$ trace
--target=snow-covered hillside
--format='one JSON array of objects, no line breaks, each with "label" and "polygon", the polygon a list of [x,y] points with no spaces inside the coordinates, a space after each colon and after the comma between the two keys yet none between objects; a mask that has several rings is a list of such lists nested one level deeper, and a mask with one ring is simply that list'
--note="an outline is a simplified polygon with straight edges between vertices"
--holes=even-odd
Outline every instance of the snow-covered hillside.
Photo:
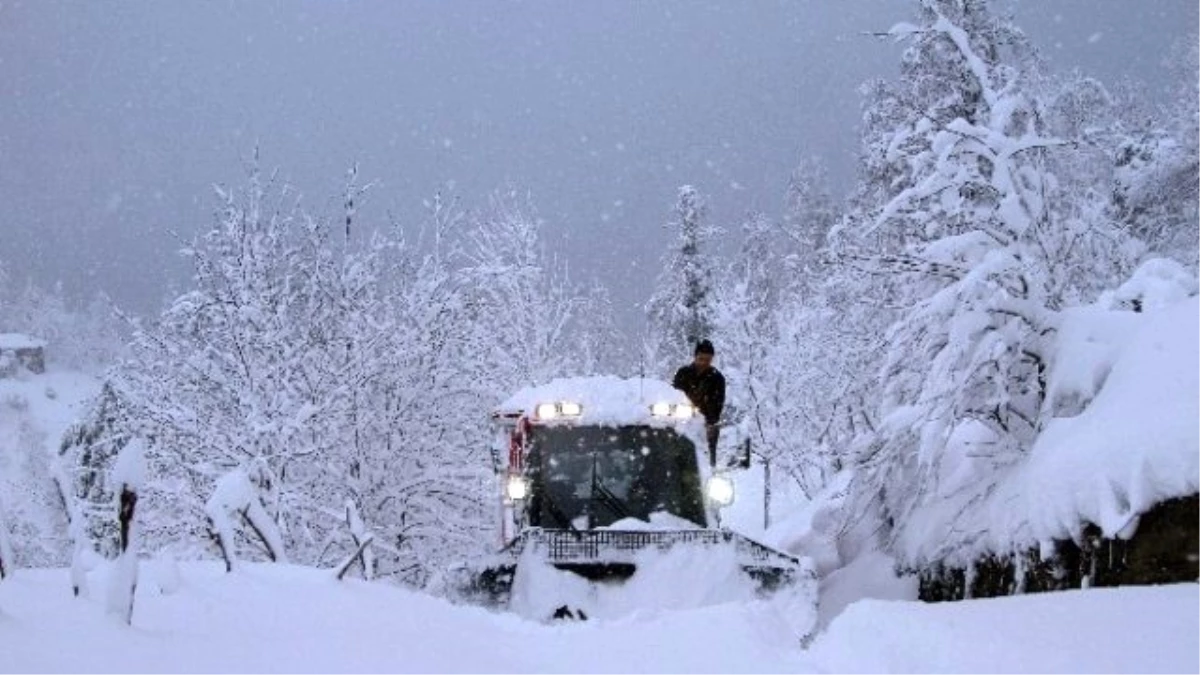
[{"label": "snow-covered hillside", "polygon": [[9,378],[0,378],[0,522],[8,522],[18,566],[64,564],[67,547],[64,511],[52,481],[56,455],[64,432],[77,418],[89,398],[99,390],[99,383],[93,376],[77,371],[57,368],[53,366],[44,374],[34,374],[22,369]]},{"label": "snow-covered hillside", "polygon": [[[471,607],[458,606],[382,583],[334,580],[328,571],[284,565],[251,565],[228,575],[215,563],[175,564],[156,560],[145,564],[132,629],[106,615],[99,601],[71,598],[65,570],[24,570],[0,586],[0,670],[8,672],[668,672],[1143,672],[1196,672],[1200,645],[1200,607],[1196,584],[1039,595],[1008,599],[931,605],[905,601],[864,600],[852,605],[805,651],[785,630],[775,607],[761,602],[719,605],[695,610],[643,613],[617,621],[544,625]],[[93,573],[92,589],[104,588],[101,570]]]}]

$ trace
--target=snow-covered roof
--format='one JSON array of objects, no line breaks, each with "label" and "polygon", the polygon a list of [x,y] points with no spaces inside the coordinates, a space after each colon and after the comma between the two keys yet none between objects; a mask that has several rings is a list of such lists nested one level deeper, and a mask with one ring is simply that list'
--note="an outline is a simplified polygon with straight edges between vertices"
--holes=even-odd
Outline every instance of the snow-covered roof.
[{"label": "snow-covered roof", "polygon": [[[1200,425],[1196,424],[1200,401],[1200,301],[1195,296],[1149,314],[1122,312],[1116,317],[1082,311],[1068,316],[1062,335],[1071,342],[1060,346],[1062,367],[1095,375],[1072,375],[1082,390],[1095,381],[1102,383],[1091,401],[1078,415],[1051,420],[1023,462],[1014,467],[987,498],[956,517],[963,505],[947,500],[917,510],[909,521],[911,535],[900,542],[901,554],[912,562],[936,558],[949,530],[975,540],[957,553],[951,563],[964,562],[983,551],[1004,552],[1076,536],[1083,523],[1096,523],[1107,537],[1129,537],[1136,531],[1139,515],[1163,500],[1195,494],[1200,486]],[[1097,333],[1125,334],[1118,345],[1096,347]]]},{"label": "snow-covered roof", "polygon": [[43,348],[47,346],[46,341],[29,335],[18,333],[0,333],[0,349],[14,349]]},{"label": "snow-covered roof", "polygon": [[625,379],[613,376],[558,378],[546,384],[522,389],[500,405],[495,412],[498,417],[533,416],[538,404],[566,402],[577,403],[582,406],[582,414],[578,419],[580,423],[614,425],[655,422],[649,408],[656,403],[689,404],[684,394],[667,383],[659,380],[642,378]]}]

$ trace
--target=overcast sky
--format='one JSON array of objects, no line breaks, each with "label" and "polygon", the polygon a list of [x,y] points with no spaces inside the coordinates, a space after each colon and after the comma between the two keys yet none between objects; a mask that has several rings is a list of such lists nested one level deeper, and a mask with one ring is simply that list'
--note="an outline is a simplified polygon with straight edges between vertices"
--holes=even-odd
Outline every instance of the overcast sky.
[{"label": "overcast sky", "polygon": [[[239,183],[242,161],[258,143],[265,160],[302,189],[311,207],[326,207],[353,161],[378,185],[362,215],[383,224],[388,212],[412,220],[422,199],[450,181],[468,204],[481,204],[487,191],[510,183],[530,190],[546,223],[546,237],[580,281],[598,279],[612,289],[627,329],[639,330],[637,306],[648,295],[667,236],[662,227],[679,184],[693,183],[708,195],[715,220],[730,225],[749,208],[776,213],[790,167],[805,153],[819,154],[830,165],[839,192],[848,189],[853,169],[861,81],[894,72],[898,48],[861,34],[908,18],[912,3],[896,0],[442,1],[110,1],[0,0],[0,258],[13,277],[48,285],[61,281],[70,294],[101,289],[135,311],[152,311],[186,279],[171,230],[188,236],[211,223],[213,182]],[[1162,63],[1172,42],[1196,33],[1197,0],[1007,0],[1018,21],[1057,69],[1079,68],[1108,82],[1131,77],[1157,93],[1167,85]]]}]

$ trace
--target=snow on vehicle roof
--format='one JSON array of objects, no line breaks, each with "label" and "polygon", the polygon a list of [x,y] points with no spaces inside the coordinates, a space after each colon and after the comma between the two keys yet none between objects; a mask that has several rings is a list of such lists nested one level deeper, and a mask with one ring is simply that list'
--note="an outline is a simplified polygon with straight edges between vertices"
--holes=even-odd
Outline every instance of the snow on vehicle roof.
[{"label": "snow on vehicle roof", "polygon": [[0,333],[0,349],[15,349],[38,348],[43,348],[47,346],[46,341],[29,335],[17,333]]},{"label": "snow on vehicle roof", "polygon": [[579,421],[590,424],[622,424],[643,423],[654,420],[649,407],[657,403],[688,404],[687,396],[664,381],[646,378],[623,378],[612,376],[558,378],[546,384],[522,389],[499,406],[495,412],[498,417],[517,417],[528,414],[532,416],[536,407],[544,403],[570,402],[580,404],[583,410]]},{"label": "snow on vehicle roof", "polygon": [[[979,533],[975,540],[947,562],[967,564],[974,555],[1075,537],[1083,522],[1095,523],[1107,537],[1131,537],[1141,514],[1163,500],[1195,494],[1200,484],[1200,431],[1195,420],[1200,401],[1200,354],[1195,346],[1200,327],[1200,301],[1193,297],[1150,314],[1124,313],[1122,317],[1142,324],[1107,359],[1112,365],[1103,383],[1093,401],[1077,416],[1053,419],[1035,443],[1026,461],[1014,468],[987,499],[967,507],[947,500],[916,511],[911,517],[913,531],[923,533],[900,542],[900,550],[910,560],[934,560],[946,542],[945,532]],[[1084,322],[1092,331],[1069,325],[1062,335],[1079,337],[1075,343],[1097,339],[1091,333],[1115,329],[1129,333],[1127,327],[1095,313],[1075,312],[1067,320]],[[1070,343],[1064,357],[1095,361],[1097,356]]]}]

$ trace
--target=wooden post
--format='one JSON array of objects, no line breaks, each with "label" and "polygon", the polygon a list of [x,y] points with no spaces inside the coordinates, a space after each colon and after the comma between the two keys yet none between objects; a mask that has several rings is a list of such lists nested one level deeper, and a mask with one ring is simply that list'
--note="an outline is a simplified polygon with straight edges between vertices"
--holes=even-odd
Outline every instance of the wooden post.
[{"label": "wooden post", "polygon": [[229,541],[227,542],[223,532],[210,516],[208,520],[209,528],[209,534],[217,544],[223,559],[226,573],[230,573],[233,569],[232,546],[233,542]]},{"label": "wooden post", "polygon": [[122,485],[120,496],[119,511],[118,516],[120,532],[120,553],[124,554],[130,546],[130,540],[131,528],[138,497],[136,491],[128,485]]},{"label": "wooden post", "polygon": [[115,568],[110,589],[110,612],[120,615],[124,623],[131,626],[137,582],[137,552],[133,545],[133,535],[135,511],[138,498],[136,489],[127,483],[123,483],[119,497],[118,519],[119,531],[119,555],[114,564]]}]

